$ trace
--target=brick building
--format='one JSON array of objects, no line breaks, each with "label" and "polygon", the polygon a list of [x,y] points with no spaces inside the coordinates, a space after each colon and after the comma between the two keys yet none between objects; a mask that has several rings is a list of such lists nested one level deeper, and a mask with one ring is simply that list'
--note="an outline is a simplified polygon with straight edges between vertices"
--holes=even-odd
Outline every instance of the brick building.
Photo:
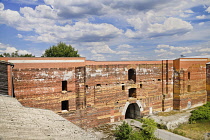
[{"label": "brick building", "polygon": [[[210,58],[182,58],[174,60],[150,61],[131,61],[105,62],[89,61],[82,57],[72,58],[61,58],[0,58],[9,64],[14,64],[14,68],[8,70],[8,74],[11,73],[8,79],[13,79],[8,87],[8,91],[12,91],[14,87],[14,93],[7,93],[14,96],[25,106],[52,110],[74,123],[84,128],[96,126],[100,124],[122,120],[126,118],[138,118],[145,115],[152,114],[157,112],[174,110],[182,110],[201,105],[207,102],[207,94],[210,102]],[[3,61],[1,61],[0,65],[3,65]]]}]

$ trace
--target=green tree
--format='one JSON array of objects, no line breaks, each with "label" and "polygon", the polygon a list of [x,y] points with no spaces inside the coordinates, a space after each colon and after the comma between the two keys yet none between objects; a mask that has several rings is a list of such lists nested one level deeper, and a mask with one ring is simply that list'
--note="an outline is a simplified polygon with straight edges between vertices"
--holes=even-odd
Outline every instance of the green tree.
[{"label": "green tree", "polygon": [[149,140],[156,139],[154,133],[157,128],[157,126],[156,122],[152,119],[146,118],[144,118],[140,121],[143,123],[142,127],[141,134],[144,138],[145,140],[148,139]]},{"label": "green tree", "polygon": [[18,51],[16,51],[12,53],[6,53],[0,54],[0,57],[36,57],[34,55],[30,54],[18,54]]},{"label": "green tree", "polygon": [[50,47],[51,48],[45,50],[45,53],[41,56],[44,57],[80,57],[80,55],[79,55],[77,50],[76,50],[70,45],[66,45],[65,43],[61,42],[59,43],[55,46],[54,45]]}]

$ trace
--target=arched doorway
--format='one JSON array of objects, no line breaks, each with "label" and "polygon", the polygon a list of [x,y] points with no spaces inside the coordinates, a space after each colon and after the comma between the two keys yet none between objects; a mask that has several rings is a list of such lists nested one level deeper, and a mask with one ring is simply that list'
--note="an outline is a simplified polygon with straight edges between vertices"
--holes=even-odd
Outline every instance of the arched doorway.
[{"label": "arched doorway", "polygon": [[128,72],[128,80],[134,80],[132,81],[136,82],[136,73],[135,69],[129,69]]},{"label": "arched doorway", "polygon": [[127,108],[125,116],[125,119],[136,119],[140,118],[140,109],[137,103],[133,103],[131,104],[127,107]]}]

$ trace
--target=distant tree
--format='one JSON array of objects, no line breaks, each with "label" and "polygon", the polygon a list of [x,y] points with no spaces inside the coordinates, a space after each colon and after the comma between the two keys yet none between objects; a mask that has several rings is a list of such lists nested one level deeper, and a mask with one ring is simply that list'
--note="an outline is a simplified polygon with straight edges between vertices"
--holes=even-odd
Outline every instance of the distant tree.
[{"label": "distant tree", "polygon": [[45,53],[41,56],[44,57],[80,57],[80,55],[79,55],[77,50],[76,50],[70,45],[66,45],[65,43],[61,42],[59,43],[55,46],[54,45],[50,47],[51,48],[45,50]]},{"label": "distant tree", "polygon": [[30,54],[18,54],[18,51],[16,51],[12,53],[6,53],[0,54],[0,57],[36,57],[34,55]]}]

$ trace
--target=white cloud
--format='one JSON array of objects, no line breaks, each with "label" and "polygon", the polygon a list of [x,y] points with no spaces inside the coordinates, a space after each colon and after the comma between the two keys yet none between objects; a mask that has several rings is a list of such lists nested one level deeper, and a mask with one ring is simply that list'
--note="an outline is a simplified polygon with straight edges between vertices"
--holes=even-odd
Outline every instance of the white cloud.
[{"label": "white cloud", "polygon": [[183,11],[186,13],[192,14],[193,13],[195,13],[193,11],[188,9],[188,10]]},{"label": "white cloud", "polygon": [[98,53],[114,53],[116,52],[111,49],[110,48],[109,46],[104,44],[104,45],[97,46],[91,47],[86,48],[91,51],[91,52],[95,54]]},{"label": "white cloud", "polygon": [[20,34],[17,34],[18,39],[19,38],[23,38],[24,37]]},{"label": "white cloud", "polygon": [[1,43],[0,44],[0,49],[4,49],[8,47],[9,46]]},{"label": "white cloud", "polygon": [[204,22],[200,22],[199,24],[200,26],[204,24]]},{"label": "white cloud", "polygon": [[156,54],[157,53],[166,53],[167,51],[168,50],[161,49],[159,50],[154,50]]},{"label": "white cloud", "polygon": [[133,48],[133,46],[126,44],[121,45],[117,46],[117,49],[128,49]]},{"label": "white cloud", "polygon": [[197,52],[210,52],[210,47],[208,48],[206,48],[198,49]]},{"label": "white cloud", "polygon": [[201,16],[196,16],[197,19],[205,19],[207,17],[204,15],[199,15]]},{"label": "white cloud", "polygon": [[154,50],[155,53],[159,53],[158,55],[159,57],[167,59],[179,57],[182,53],[182,55],[185,54],[191,54],[194,49],[190,47],[176,47],[168,45],[161,44],[163,45],[157,45],[158,50]]},{"label": "white cloud", "polygon": [[131,52],[127,51],[117,51],[116,54],[124,54],[122,55],[127,54],[131,54]]},{"label": "white cloud", "polygon": [[192,30],[193,28],[193,26],[189,23],[180,19],[171,17],[167,19],[166,19],[163,24],[157,24],[159,23],[153,24],[148,28],[148,30],[150,34],[150,36],[163,36],[179,34],[183,34],[188,32]]},{"label": "white cloud", "polygon": [[1,43],[0,44],[0,53],[12,53],[16,51],[18,51],[19,54],[32,54],[26,50],[19,50],[14,47],[12,47],[8,45]]},{"label": "white cloud", "polygon": [[3,10],[4,8],[4,4],[2,3],[0,3],[0,10]]},{"label": "white cloud", "polygon": [[210,13],[210,5],[205,11],[209,13]]}]

